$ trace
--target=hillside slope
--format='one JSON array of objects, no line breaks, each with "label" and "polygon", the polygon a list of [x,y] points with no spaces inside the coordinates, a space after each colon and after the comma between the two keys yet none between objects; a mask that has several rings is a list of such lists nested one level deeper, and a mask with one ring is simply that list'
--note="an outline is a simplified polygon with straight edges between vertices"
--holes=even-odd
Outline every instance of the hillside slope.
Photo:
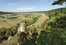
[{"label": "hillside slope", "polygon": [[37,32],[41,30],[39,29],[43,27],[44,28],[43,26],[46,24],[49,19],[49,16],[45,14],[42,14],[42,16],[40,16],[36,22],[28,26],[27,27],[27,31],[32,32],[37,31]]}]

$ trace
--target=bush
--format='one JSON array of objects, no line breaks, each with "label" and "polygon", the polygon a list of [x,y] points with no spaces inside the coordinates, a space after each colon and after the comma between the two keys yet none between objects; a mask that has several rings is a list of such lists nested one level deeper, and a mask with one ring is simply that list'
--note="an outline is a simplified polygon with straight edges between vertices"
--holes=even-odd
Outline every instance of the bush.
[{"label": "bush", "polygon": [[[66,45],[66,14],[61,14],[60,12],[58,15],[52,17],[54,17],[49,20],[49,22],[46,28],[48,29],[44,31],[41,31],[41,32],[37,40],[37,45]],[[47,31],[47,30],[49,30]],[[48,32],[48,31],[50,31]]]}]

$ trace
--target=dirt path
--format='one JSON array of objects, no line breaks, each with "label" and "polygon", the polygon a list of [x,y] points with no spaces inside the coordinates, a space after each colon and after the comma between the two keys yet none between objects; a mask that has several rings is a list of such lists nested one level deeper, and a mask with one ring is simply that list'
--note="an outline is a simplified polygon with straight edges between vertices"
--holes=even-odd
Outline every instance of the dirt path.
[{"label": "dirt path", "polygon": [[18,32],[25,32],[25,23],[21,23],[17,31]]}]

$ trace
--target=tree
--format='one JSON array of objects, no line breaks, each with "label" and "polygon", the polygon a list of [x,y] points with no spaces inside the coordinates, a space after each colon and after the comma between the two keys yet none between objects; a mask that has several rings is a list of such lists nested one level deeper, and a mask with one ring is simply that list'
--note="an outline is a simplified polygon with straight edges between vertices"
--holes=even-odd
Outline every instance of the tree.
[{"label": "tree", "polygon": [[66,3],[66,0],[56,0],[58,1],[54,1],[52,4],[52,5],[56,5],[56,4],[60,5],[64,3],[65,1]]}]

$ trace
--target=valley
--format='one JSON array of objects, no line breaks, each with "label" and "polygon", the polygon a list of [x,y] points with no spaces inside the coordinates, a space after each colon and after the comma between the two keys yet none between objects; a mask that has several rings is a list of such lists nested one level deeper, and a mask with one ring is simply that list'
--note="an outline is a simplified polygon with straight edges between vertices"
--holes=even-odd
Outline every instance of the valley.
[{"label": "valley", "polygon": [[[11,15],[6,16],[2,14],[1,13],[0,16],[0,45],[44,45],[42,44],[48,45],[52,45],[57,44],[58,45],[58,44],[61,45],[63,45],[60,43],[66,44],[65,40],[66,42],[65,38],[66,40],[66,34],[65,36],[66,32],[66,23],[65,25],[66,21],[66,18],[65,7],[63,11],[61,8],[59,9],[54,10],[56,11],[52,10],[44,12],[32,12],[18,13],[14,13],[12,14],[11,12]],[[6,17],[7,18],[4,18],[1,17],[2,15]]]}]

